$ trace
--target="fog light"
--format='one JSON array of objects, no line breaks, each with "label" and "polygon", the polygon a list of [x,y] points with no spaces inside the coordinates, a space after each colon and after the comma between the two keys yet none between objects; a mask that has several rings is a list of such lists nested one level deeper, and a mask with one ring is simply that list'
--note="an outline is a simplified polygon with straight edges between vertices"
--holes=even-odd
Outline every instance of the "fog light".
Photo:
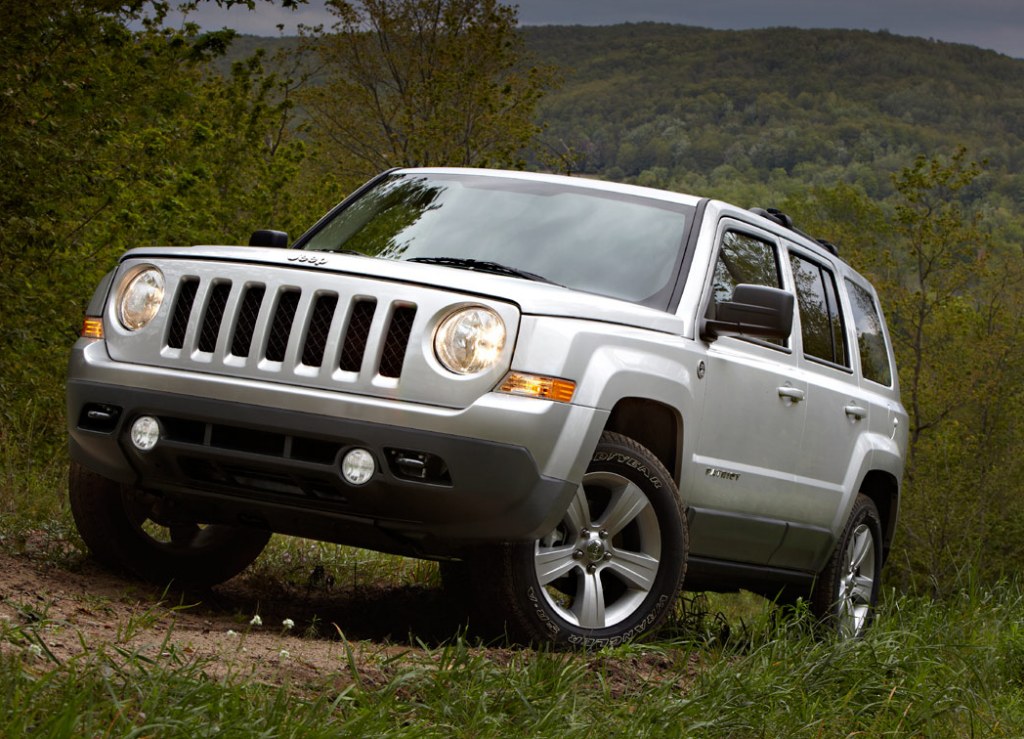
[{"label": "fog light", "polygon": [[141,451],[149,451],[155,447],[160,437],[160,426],[157,420],[150,416],[141,416],[134,421],[131,427],[130,436],[131,440],[135,447]]},{"label": "fog light", "polygon": [[341,464],[341,468],[344,479],[352,485],[361,485],[369,481],[375,471],[375,463],[372,455],[366,449],[356,448],[345,454]]}]

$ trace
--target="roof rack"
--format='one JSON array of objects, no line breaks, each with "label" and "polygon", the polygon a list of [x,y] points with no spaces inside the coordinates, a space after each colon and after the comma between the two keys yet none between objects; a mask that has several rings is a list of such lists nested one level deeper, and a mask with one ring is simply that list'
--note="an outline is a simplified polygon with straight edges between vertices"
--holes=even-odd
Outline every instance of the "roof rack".
[{"label": "roof rack", "polygon": [[838,247],[833,243],[823,239],[816,238],[796,227],[792,218],[787,214],[776,208],[751,208],[750,211],[790,230],[816,243],[833,255],[838,257]]}]

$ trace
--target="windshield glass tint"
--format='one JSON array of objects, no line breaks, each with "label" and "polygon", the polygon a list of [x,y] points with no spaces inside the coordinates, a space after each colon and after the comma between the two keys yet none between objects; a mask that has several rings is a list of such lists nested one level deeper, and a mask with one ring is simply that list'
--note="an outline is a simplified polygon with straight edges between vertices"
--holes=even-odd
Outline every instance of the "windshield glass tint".
[{"label": "windshield glass tint", "polygon": [[321,227],[302,247],[309,250],[354,251],[377,257],[398,260],[441,258],[469,259],[492,262],[538,275],[559,285],[638,302],[657,301],[673,277],[691,208],[681,204],[567,186],[563,184],[489,176],[403,174],[387,178]]}]

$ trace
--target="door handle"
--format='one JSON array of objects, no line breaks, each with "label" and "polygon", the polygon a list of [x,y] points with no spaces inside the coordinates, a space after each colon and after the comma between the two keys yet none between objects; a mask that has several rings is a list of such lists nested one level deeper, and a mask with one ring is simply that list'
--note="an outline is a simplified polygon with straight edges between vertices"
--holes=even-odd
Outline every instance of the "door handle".
[{"label": "door handle", "polygon": [[781,398],[790,400],[795,403],[805,399],[805,392],[801,389],[789,386],[782,386],[777,388],[779,397]]},{"label": "door handle", "polygon": [[865,418],[867,415],[867,409],[863,407],[855,405],[846,405],[844,409],[847,416],[854,420],[859,420]]}]

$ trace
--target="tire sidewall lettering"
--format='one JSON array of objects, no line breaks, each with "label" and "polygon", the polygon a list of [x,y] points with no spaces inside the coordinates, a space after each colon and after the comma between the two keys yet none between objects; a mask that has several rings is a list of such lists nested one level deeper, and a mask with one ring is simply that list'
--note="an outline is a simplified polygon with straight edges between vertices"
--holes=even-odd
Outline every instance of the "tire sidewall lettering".
[{"label": "tire sidewall lettering", "polygon": [[543,597],[538,595],[534,587],[530,586],[527,590],[526,597],[531,604],[535,614],[546,630],[553,636],[557,636],[561,631],[561,627],[553,621],[543,604]]},{"label": "tire sidewall lettering", "polygon": [[587,649],[608,646],[619,646],[641,636],[657,621],[668,600],[668,596],[661,595],[647,615],[631,628],[612,637],[603,638],[570,633],[567,639],[569,644]]},{"label": "tire sidewall lettering", "polygon": [[619,452],[605,451],[597,451],[592,459],[592,463],[608,462],[612,462],[624,465],[635,470],[639,473],[657,489],[661,489],[663,485],[662,479],[639,460],[631,455]]}]

